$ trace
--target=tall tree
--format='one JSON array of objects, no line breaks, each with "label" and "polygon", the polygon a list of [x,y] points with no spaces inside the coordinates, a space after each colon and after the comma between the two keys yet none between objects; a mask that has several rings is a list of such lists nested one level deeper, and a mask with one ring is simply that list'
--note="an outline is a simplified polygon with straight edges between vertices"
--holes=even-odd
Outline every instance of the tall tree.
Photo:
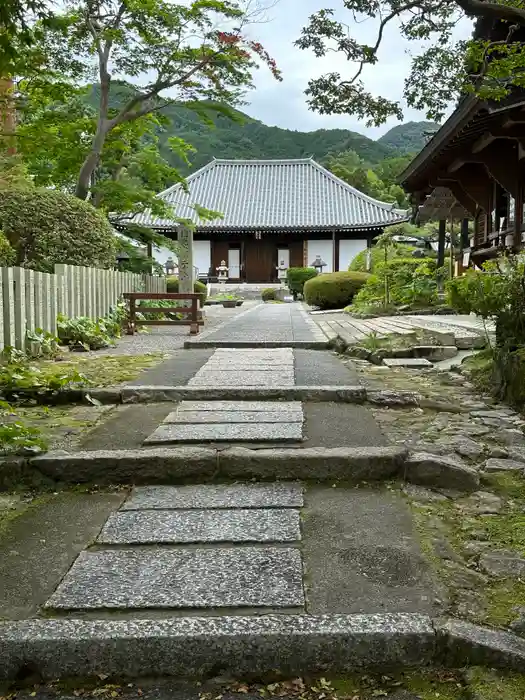
[{"label": "tall tree", "polygon": [[[348,22],[338,21],[333,9],[322,9],[311,16],[296,45],[303,49],[312,49],[316,56],[323,56],[330,51],[340,52],[351,66],[347,74],[332,72],[311,80],[306,91],[310,108],[325,114],[352,114],[367,121],[367,125],[380,125],[392,116],[403,119],[401,102],[373,94],[366,89],[361,78],[364,68],[377,64],[386,28],[396,26],[402,38],[417,42],[430,42],[426,49],[412,59],[411,69],[405,81],[404,96],[409,106],[426,110],[428,119],[440,120],[453,96],[473,92],[482,97],[500,100],[507,96],[514,85],[525,87],[525,46],[522,40],[525,26],[525,9],[522,0],[340,0],[342,7],[348,10]],[[469,41],[454,41],[453,29],[463,17],[478,18],[486,28],[505,21],[497,40],[491,41],[476,35]],[[348,31],[352,20],[372,20],[378,25],[375,44],[362,43]]]},{"label": "tall tree", "polygon": [[[83,200],[88,197],[95,172],[100,165],[106,143],[115,131],[148,115],[160,111],[168,102],[180,102],[199,112],[235,104],[251,81],[252,72],[261,61],[267,64],[278,80],[280,75],[275,63],[261,44],[245,37],[245,27],[254,18],[249,6],[242,6],[243,0],[195,0],[184,4],[161,0],[68,0],[65,12],[56,16],[52,26],[46,31],[44,53],[47,58],[48,75],[67,77],[74,83],[90,82],[94,70],[99,82],[99,102],[95,129],[91,137],[89,149],[80,167],[74,193]],[[124,104],[112,105],[112,84],[115,77],[129,79],[138,87]]]}]

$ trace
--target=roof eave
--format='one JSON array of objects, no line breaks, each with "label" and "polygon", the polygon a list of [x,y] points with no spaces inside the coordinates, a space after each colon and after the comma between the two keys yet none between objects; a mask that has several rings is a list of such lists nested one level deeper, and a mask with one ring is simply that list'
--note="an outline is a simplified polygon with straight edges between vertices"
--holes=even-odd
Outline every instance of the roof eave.
[{"label": "roof eave", "polygon": [[451,138],[458,130],[462,128],[481,110],[485,103],[476,96],[470,94],[461,104],[435,134],[431,139],[416,156],[403,172],[398,177],[398,182],[404,186],[421,172],[429,159],[437,153]]}]

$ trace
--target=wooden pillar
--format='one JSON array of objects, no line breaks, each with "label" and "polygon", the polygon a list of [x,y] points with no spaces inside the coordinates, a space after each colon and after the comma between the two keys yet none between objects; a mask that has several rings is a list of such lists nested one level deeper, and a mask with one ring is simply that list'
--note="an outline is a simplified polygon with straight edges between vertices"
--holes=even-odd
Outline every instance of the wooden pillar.
[{"label": "wooden pillar", "polygon": [[461,222],[461,227],[460,242],[462,251],[470,247],[469,230],[469,218],[464,218]]},{"label": "wooden pillar", "polygon": [[514,217],[513,244],[513,247],[515,251],[521,250],[522,246],[522,236],[523,206],[523,181],[520,177],[516,190]]},{"label": "wooden pillar", "polygon": [[335,272],[339,271],[339,263],[340,237],[338,232],[334,231],[332,235],[332,251],[333,259],[332,270]]},{"label": "wooden pillar", "polygon": [[445,262],[445,248],[446,226],[446,220],[442,219],[439,221],[438,238],[438,253],[437,264],[438,268],[443,267]]}]

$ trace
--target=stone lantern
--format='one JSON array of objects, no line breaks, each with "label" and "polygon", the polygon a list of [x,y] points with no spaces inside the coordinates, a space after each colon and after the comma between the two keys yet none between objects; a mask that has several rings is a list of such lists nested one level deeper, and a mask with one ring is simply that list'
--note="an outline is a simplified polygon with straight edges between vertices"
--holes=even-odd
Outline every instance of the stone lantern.
[{"label": "stone lantern", "polygon": [[310,267],[314,268],[318,274],[322,274],[322,270],[327,264],[327,263],[323,261],[320,255],[317,255],[315,259],[311,264],[310,262]]},{"label": "stone lantern", "polygon": [[175,271],[175,263],[172,257],[169,257],[166,261],[164,267],[166,272],[166,276],[170,276],[174,275]]},{"label": "stone lantern", "polygon": [[284,260],[281,260],[279,264],[276,268],[277,272],[278,280],[283,284],[286,279],[288,267],[286,265]]},{"label": "stone lantern", "polygon": [[218,278],[218,282],[224,284],[227,282],[229,269],[226,264],[225,260],[221,260],[221,264],[216,268]]}]

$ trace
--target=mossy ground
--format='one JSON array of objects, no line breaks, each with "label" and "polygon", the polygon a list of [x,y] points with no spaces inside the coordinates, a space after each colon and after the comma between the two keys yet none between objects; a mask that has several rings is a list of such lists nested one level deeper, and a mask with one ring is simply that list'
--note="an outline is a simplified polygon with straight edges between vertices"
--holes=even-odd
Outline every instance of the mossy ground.
[{"label": "mossy ground", "polygon": [[77,353],[67,353],[58,361],[42,361],[33,363],[42,369],[48,375],[61,375],[76,371],[85,376],[88,381],[94,386],[103,387],[115,385],[135,379],[142,371],[160,363],[166,356],[160,353],[140,355],[109,355],[105,354],[97,355],[91,354],[87,356]]},{"label": "mossy ground", "polygon": [[[469,496],[441,502],[421,503],[410,499],[415,525],[420,537],[422,551],[430,563],[439,579],[448,591],[448,602],[451,614],[459,614],[477,623],[504,627],[509,625],[518,615],[520,608],[525,605],[525,582],[514,578],[475,577],[478,572],[477,555],[468,554],[467,544],[478,541],[489,543],[488,550],[506,549],[515,551],[520,556],[525,555],[525,484],[521,476],[508,473],[493,477],[481,487],[502,498],[504,503],[502,510],[498,513],[476,515],[468,511]],[[472,577],[466,580],[463,574],[458,580],[458,568],[448,565],[435,551],[435,541],[447,541],[455,556],[454,561],[472,571]],[[460,605],[465,596],[475,601],[475,605]]]}]

